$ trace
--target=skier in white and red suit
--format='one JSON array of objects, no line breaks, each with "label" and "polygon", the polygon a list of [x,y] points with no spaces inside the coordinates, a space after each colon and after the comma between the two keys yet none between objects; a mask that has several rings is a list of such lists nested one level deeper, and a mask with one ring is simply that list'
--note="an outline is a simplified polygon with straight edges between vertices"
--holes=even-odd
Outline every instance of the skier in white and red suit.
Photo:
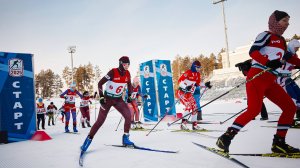
[{"label": "skier in white and red suit", "polygon": [[73,124],[73,130],[74,132],[78,132],[76,125],[76,115],[75,98],[77,94],[80,98],[84,97],[76,90],[76,83],[74,82],[72,82],[69,89],[68,89],[60,95],[61,98],[65,98],[65,102],[64,107],[66,117],[65,128],[65,132],[70,132],[68,126],[69,128],[70,113],[72,114]]},{"label": "skier in white and red suit", "polygon": [[[180,97],[180,101],[185,107],[184,111],[183,116],[187,115],[190,112],[192,112],[191,117],[192,124],[192,128],[193,130],[197,130],[201,129],[197,124],[197,119],[198,109],[196,101],[193,95],[195,89],[201,85],[202,87],[206,87],[211,88],[210,82],[206,82],[204,86],[201,82],[201,77],[200,73],[201,63],[197,60],[192,63],[192,67],[183,74],[181,76],[178,81],[179,85],[179,90],[178,88],[177,95],[179,99]],[[190,129],[186,125],[187,123],[187,119],[188,115],[186,117],[182,119],[181,129],[186,130]]]},{"label": "skier in white and red suit", "polygon": [[[132,146],[135,144],[129,140],[129,133],[131,122],[131,114],[129,109],[126,103],[122,98],[123,92],[127,84],[128,90],[128,98],[129,100],[132,92],[131,79],[130,73],[128,70],[130,63],[130,59],[126,56],[122,56],[119,60],[119,67],[111,69],[98,83],[98,87],[100,99],[100,104],[101,104],[98,117],[96,121],[92,127],[81,148],[81,152],[85,152],[88,148],[91,143],[94,136],[105,121],[108,113],[111,107],[113,107],[122,114],[125,120],[124,127],[124,133],[122,137],[122,142],[124,146]],[[103,94],[103,87],[106,82],[106,87]]]},{"label": "skier in white and red suit", "polygon": [[[264,96],[265,96],[282,110],[281,114],[278,121],[277,130],[274,136],[271,151],[277,153],[295,153],[300,152],[300,150],[289,145],[285,141],[285,139],[288,129],[291,125],[297,108],[291,98],[276,81],[277,77],[284,75],[275,70],[283,66],[283,63],[286,61],[297,66],[300,66],[300,60],[289,51],[288,53],[285,39],[282,35],[289,25],[290,16],[286,12],[275,10],[269,18],[269,31],[264,31],[257,36],[255,41],[250,49],[249,54],[253,59],[251,67],[247,75],[247,80],[252,79],[252,80],[246,83],[246,89],[248,105],[247,110],[239,115],[223,135],[219,137],[216,143],[218,147],[222,148],[225,152],[229,152],[229,148],[231,141],[240,130],[255,117],[258,115],[261,109]],[[255,76],[260,73],[262,75]]]},{"label": "skier in white and red suit", "polygon": [[139,119],[140,112],[138,108],[138,102],[140,98],[146,99],[149,96],[146,94],[143,95],[141,92],[141,88],[140,85],[139,80],[136,76],[133,80],[132,85],[132,91],[131,98],[133,99],[129,99],[128,106],[131,112],[131,122],[133,126],[133,128],[140,129],[142,129],[140,118]]},{"label": "skier in white and red suit", "polygon": [[86,128],[85,123],[86,121],[87,126],[90,127],[91,127],[90,122],[90,118],[89,103],[91,104],[93,103],[89,100],[92,98],[95,98],[97,93],[96,91],[94,94],[94,96],[90,96],[88,91],[84,91],[83,94],[83,96],[80,103],[80,107],[81,115],[82,115],[81,120],[82,128]]}]

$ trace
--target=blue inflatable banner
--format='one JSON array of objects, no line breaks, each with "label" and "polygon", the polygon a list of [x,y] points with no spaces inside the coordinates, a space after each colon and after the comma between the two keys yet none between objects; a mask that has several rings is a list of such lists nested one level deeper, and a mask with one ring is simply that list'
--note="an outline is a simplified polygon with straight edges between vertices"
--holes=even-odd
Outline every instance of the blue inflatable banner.
[{"label": "blue inflatable banner", "polygon": [[0,131],[8,131],[8,138],[9,142],[30,139],[36,130],[36,124],[35,101],[34,83],[33,60],[33,55],[31,54],[10,53],[4,52],[0,52],[0,118]]},{"label": "blue inflatable banner", "polygon": [[148,62],[141,63],[140,66],[140,76],[142,93],[144,94],[148,94],[148,98],[144,100],[143,108],[144,112],[144,119],[146,122],[149,121],[158,121],[158,110],[156,100],[156,94],[155,79],[153,62],[151,61],[146,61]]},{"label": "blue inflatable banner", "polygon": [[169,115],[176,115],[176,108],[172,107],[173,106],[175,102],[173,84],[171,66],[171,64],[169,60],[155,60],[155,64],[156,70],[155,68],[156,73],[156,77],[158,92],[158,97],[160,112],[160,117],[163,117],[167,111],[168,116]]}]

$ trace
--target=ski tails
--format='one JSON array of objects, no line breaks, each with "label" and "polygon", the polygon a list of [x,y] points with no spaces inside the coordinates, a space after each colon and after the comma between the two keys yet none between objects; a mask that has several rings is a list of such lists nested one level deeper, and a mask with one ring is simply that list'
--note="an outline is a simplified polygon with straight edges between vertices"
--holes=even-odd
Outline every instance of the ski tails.
[{"label": "ski tails", "polygon": [[195,143],[195,145],[200,147],[206,150],[216,154],[224,158],[229,160],[234,163],[240,165],[240,166],[245,168],[249,168],[248,166],[243,163],[232,157],[227,153],[226,153],[221,150],[215,148],[209,147],[193,142],[194,145]]}]

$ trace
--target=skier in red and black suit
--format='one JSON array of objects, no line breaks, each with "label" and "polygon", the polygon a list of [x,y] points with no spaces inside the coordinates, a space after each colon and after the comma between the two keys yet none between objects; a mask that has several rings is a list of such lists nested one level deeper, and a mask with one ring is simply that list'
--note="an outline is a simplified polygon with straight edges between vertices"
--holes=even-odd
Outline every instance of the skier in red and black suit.
[{"label": "skier in red and black suit", "polygon": [[232,125],[217,141],[216,145],[226,152],[229,152],[229,148],[231,141],[238,132],[249,122],[258,115],[261,109],[264,95],[265,96],[281,108],[282,112],[278,122],[277,131],[274,137],[271,150],[276,153],[295,153],[300,152],[300,150],[285,143],[285,139],[288,129],[292,124],[294,115],[296,111],[296,106],[290,97],[279,84],[276,83],[277,76],[282,75],[275,70],[282,66],[282,62],[286,61],[298,66],[300,65],[300,60],[296,57],[292,57],[291,53],[287,51],[286,42],[282,35],[288,26],[289,24],[289,15],[285,12],[275,10],[269,18],[269,31],[262,32],[257,37],[249,52],[249,53],[253,60],[252,62],[252,66],[248,73],[247,80],[252,79],[255,75],[260,73],[265,70],[268,70],[250,81],[246,83],[246,88],[248,104],[247,111],[238,116]]},{"label": "skier in red and black suit", "polygon": [[69,125],[70,116],[70,112],[71,112],[73,121],[73,130],[74,132],[78,132],[76,125],[76,113],[75,100],[75,96],[78,95],[81,99],[82,97],[82,96],[76,89],[76,83],[74,82],[72,82],[69,89],[68,89],[60,95],[61,98],[65,98],[65,102],[64,106],[66,118],[65,128],[65,132],[70,132],[68,127]]},{"label": "skier in red and black suit", "polygon": [[[192,124],[192,128],[193,130],[197,130],[202,129],[197,125],[197,121],[198,109],[197,104],[193,95],[194,91],[195,91],[196,87],[203,86],[210,88],[211,88],[210,82],[206,82],[205,85],[201,84],[201,78],[200,73],[201,63],[198,61],[194,61],[192,64],[191,69],[187,70],[184,74],[182,74],[178,81],[179,85],[179,88],[177,92],[178,98],[180,98],[180,102],[185,106],[183,115],[185,116],[186,115],[190,112],[192,112],[191,117]],[[186,117],[182,119],[181,129],[184,130],[189,130],[189,129],[186,124],[187,124],[187,119],[188,115]]]},{"label": "skier in red and black suit", "polygon": [[[132,92],[131,79],[130,73],[128,70],[130,63],[128,56],[124,56],[119,59],[119,67],[111,70],[99,81],[98,85],[100,100],[100,104],[101,104],[98,117],[95,123],[92,127],[90,131],[81,148],[82,152],[85,152],[89,146],[95,134],[105,121],[106,118],[109,111],[112,106],[121,113],[125,120],[124,127],[124,133],[122,138],[122,142],[124,146],[132,146],[135,144],[129,140],[129,133],[131,122],[131,114],[127,104],[123,101],[122,96],[124,89],[127,84],[128,90],[128,98],[129,100]],[[106,88],[103,93],[102,87],[106,82]]]},{"label": "skier in red and black suit", "polygon": [[80,110],[82,115],[81,120],[82,128],[86,128],[85,125],[85,121],[88,127],[91,127],[90,122],[90,118],[89,103],[91,104],[93,103],[89,100],[92,98],[95,98],[97,92],[95,92],[94,96],[90,96],[88,91],[84,91],[83,96],[82,100],[81,98],[80,106]]}]

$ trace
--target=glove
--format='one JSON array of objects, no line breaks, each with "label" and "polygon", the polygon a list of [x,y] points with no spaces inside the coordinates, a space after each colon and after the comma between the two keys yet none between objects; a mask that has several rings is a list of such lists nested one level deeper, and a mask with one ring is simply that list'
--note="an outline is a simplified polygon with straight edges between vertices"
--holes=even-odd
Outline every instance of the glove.
[{"label": "glove", "polygon": [[100,97],[100,100],[99,101],[101,105],[107,104],[106,103],[106,99],[104,97]]},{"label": "glove", "polygon": [[295,66],[294,69],[300,69],[300,66]]},{"label": "glove", "polygon": [[132,100],[129,96],[127,99],[127,103],[131,103],[132,101]]},{"label": "glove", "polygon": [[267,62],[266,65],[268,67],[272,69],[272,70],[276,70],[276,69],[281,67],[282,66],[282,62],[281,64],[280,60],[276,59],[277,60],[272,60]]},{"label": "glove", "polygon": [[147,99],[148,97],[147,93],[146,95],[145,93],[143,96],[144,99]]},{"label": "glove", "polygon": [[209,81],[205,83],[205,86],[210,89],[211,89],[212,85],[211,86],[210,81]]},{"label": "glove", "polygon": [[190,91],[192,88],[191,84],[190,86],[188,86],[186,87],[186,91]]},{"label": "glove", "polygon": [[294,54],[288,51],[286,51],[282,58],[284,60],[289,60],[293,55]]}]

